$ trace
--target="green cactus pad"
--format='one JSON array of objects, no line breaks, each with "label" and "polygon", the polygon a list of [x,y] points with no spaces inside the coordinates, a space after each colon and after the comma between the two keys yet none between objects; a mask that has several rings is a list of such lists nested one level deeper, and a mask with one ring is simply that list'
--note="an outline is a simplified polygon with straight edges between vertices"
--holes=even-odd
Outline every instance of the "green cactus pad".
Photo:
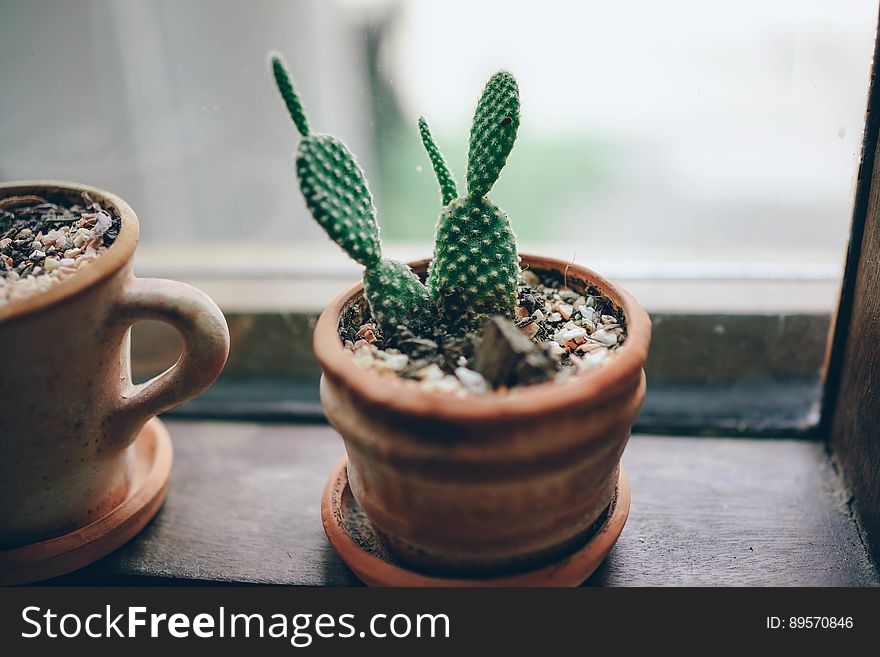
[{"label": "green cactus pad", "polygon": [[448,318],[454,321],[464,320],[473,315],[494,314],[512,315],[517,303],[517,279],[519,268],[515,237],[506,213],[486,198],[463,197],[455,200],[441,211],[435,243],[434,255],[429,272],[428,287],[433,299],[440,304]]},{"label": "green cactus pad", "polygon": [[518,86],[513,76],[509,72],[501,71],[492,76],[485,87],[476,109],[471,132],[468,159],[467,182],[469,194],[474,197],[481,197],[487,194],[497,179],[513,146],[520,121],[520,104]]},{"label": "green cactus pad", "polygon": [[345,144],[333,136],[310,133],[308,121],[301,102],[280,55],[272,54],[270,63],[277,86],[298,130],[303,137],[296,155],[296,168],[301,190],[311,214],[333,240],[343,248],[351,257],[365,266],[364,278],[365,296],[374,318],[385,333],[391,336],[402,324],[414,332],[429,330],[435,307],[426,288],[419,279],[405,264],[382,258],[376,209],[363,170]]},{"label": "green cactus pad", "polygon": [[425,286],[406,264],[390,259],[383,259],[375,265],[365,270],[364,277],[364,292],[374,318],[386,333],[393,332],[398,326],[402,325],[419,334],[431,325],[436,307],[431,299]]},{"label": "green cactus pad", "polygon": [[372,196],[361,168],[345,145],[339,140],[329,135],[310,135],[302,140],[296,156],[296,170],[305,201],[314,218],[339,245],[354,259],[368,267],[377,264],[381,257],[378,225]]},{"label": "green cactus pad", "polygon": [[432,136],[427,121],[421,116],[418,123],[422,141],[431,162],[441,190],[441,195],[442,205],[447,205],[458,196],[458,192],[456,182],[447,165]]},{"label": "green cactus pad", "polygon": [[290,78],[282,57],[279,53],[271,53],[271,64],[273,73],[277,87],[300,134],[304,136],[309,135],[310,131],[308,121],[301,101]]}]

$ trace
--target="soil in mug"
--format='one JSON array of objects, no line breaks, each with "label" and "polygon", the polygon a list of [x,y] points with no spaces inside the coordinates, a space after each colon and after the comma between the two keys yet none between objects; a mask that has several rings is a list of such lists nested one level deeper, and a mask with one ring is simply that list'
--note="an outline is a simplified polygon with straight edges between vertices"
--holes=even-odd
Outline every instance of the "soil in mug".
[{"label": "soil in mug", "polygon": [[[362,298],[347,306],[340,320],[339,334],[355,365],[399,377],[423,388],[463,395],[515,390],[531,383],[549,379],[561,381],[601,366],[615,356],[616,351],[626,340],[625,316],[621,308],[594,287],[558,271],[532,269],[521,272],[518,292],[519,304],[512,325],[530,342],[528,355],[521,353],[514,357],[534,359],[528,377],[521,371],[500,380],[484,364],[495,359],[484,357],[489,350],[496,351],[497,345],[485,342],[506,341],[504,331],[493,330],[487,325],[480,329],[463,332],[447,325],[438,317],[430,337],[416,336],[404,330],[394,336],[384,336],[372,318],[367,305]],[[497,355],[502,360],[509,355],[502,349]]]},{"label": "soil in mug", "polygon": [[69,204],[35,195],[15,196],[0,199],[0,305],[44,291],[75,273],[78,269],[91,263],[114,242],[120,231],[121,218],[111,209],[92,199],[87,193],[83,193],[81,203]]}]

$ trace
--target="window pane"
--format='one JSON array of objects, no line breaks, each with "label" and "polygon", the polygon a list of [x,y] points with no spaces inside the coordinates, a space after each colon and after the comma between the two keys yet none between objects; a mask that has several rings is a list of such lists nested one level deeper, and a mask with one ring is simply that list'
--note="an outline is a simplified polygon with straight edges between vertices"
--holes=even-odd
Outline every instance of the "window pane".
[{"label": "window pane", "polygon": [[838,273],[847,232],[877,11],[875,0],[854,0],[844,3],[748,0],[726,6],[697,0],[608,2],[431,0],[415,2],[372,0],[321,2],[178,0],[139,2],[33,0],[0,4],[0,78],[3,82],[0,165],[2,179],[49,177],[83,180],[114,190],[131,202],[142,217],[145,246],[241,242],[255,246],[315,244],[337,254],[304,211],[290,166],[297,138],[279,103],[266,70],[265,55],[270,48],[285,50],[316,127],[342,136],[363,161],[377,196],[386,239],[419,239],[418,253],[427,253],[438,208],[437,189],[418,140],[415,117],[425,113],[458,177],[462,179],[470,117],[483,81],[500,66],[516,73],[523,97],[523,121],[517,146],[492,196],[510,213],[524,250],[541,250],[640,276],[691,275],[694,262],[709,276],[736,276],[746,269],[772,276],[794,270],[816,278]]},{"label": "window pane", "polygon": [[[859,155],[878,1],[745,0],[729,5],[692,0],[604,2],[481,0],[337,0],[315,1],[156,0],[151,2],[0,0],[0,180],[47,178],[77,180],[110,189],[132,203],[141,220],[138,273],[185,278],[210,292],[242,326],[269,326],[277,343],[258,335],[251,342],[306,353],[293,370],[309,370],[314,392],[305,313],[316,311],[358,271],[306,214],[293,172],[291,156],[299,141],[267,73],[266,52],[284,51],[316,129],[341,136],[362,161],[377,199],[387,252],[401,258],[427,257],[439,205],[438,189],[418,138],[416,118],[424,113],[459,180],[463,181],[471,114],[483,83],[498,68],[510,69],[519,79],[524,113],[516,147],[491,196],[511,217],[522,251],[575,259],[622,283],[653,313],[657,327],[648,374],[652,383],[645,414],[661,423],[694,410],[734,427],[747,414],[779,412],[790,429],[813,423],[830,314],[836,305]],[[247,352],[242,341],[228,371],[257,379],[269,360]],[[296,313],[295,322],[273,322],[278,313]],[[245,319],[252,313],[267,315],[266,322]],[[296,343],[284,331],[296,326]]]}]

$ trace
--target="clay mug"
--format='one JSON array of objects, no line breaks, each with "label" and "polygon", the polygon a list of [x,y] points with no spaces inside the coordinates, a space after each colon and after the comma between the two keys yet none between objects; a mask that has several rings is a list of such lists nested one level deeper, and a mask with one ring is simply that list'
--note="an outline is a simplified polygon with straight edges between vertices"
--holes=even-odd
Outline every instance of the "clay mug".
[{"label": "clay mug", "polygon": [[[27,545],[79,529],[102,517],[125,499],[129,486],[134,453],[130,446],[148,419],[190,399],[209,387],[221,372],[229,352],[228,326],[220,310],[204,293],[184,284],[168,280],[135,278],[132,263],[139,232],[138,219],[129,205],[113,194],[80,184],[38,181],[0,184],[0,197],[36,195],[57,203],[81,203],[83,191],[121,218],[120,233],[112,245],[95,260],[39,294],[11,301],[0,308],[0,550]],[[130,368],[130,332],[132,324],[149,319],[170,323],[183,337],[183,349],[177,364],[143,384],[133,385]]]}]

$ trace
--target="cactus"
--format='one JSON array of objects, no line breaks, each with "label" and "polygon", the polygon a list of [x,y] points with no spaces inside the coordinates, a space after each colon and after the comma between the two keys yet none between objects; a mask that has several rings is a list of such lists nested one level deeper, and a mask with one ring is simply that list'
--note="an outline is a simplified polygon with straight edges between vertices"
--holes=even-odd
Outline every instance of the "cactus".
[{"label": "cactus", "polygon": [[364,266],[364,293],[374,318],[386,334],[393,335],[401,324],[416,333],[424,332],[426,320],[431,318],[434,307],[427,289],[406,264],[382,257],[376,208],[362,169],[345,144],[333,136],[311,133],[305,112],[280,55],[274,54],[270,59],[277,86],[302,139],[296,154],[296,171],[306,204],[312,215],[333,240],[355,260]]},{"label": "cactus", "polygon": [[451,173],[446,162],[434,141],[427,122],[424,117],[420,117],[418,122],[421,139],[431,162],[440,187],[442,205],[446,206],[459,195],[455,179]]},{"label": "cactus", "polygon": [[489,314],[512,316],[517,304],[517,279],[520,270],[515,238],[507,214],[486,197],[499,175],[513,146],[520,118],[519,96],[516,81],[510,73],[502,71],[492,76],[486,85],[476,108],[471,132],[467,172],[467,195],[450,200],[450,195],[457,193],[454,182],[424,120],[419,120],[422,138],[441,188],[441,195],[445,205],[440,213],[435,240],[434,255],[429,271],[427,284],[432,298],[441,305],[446,315],[454,321],[470,321]]}]

